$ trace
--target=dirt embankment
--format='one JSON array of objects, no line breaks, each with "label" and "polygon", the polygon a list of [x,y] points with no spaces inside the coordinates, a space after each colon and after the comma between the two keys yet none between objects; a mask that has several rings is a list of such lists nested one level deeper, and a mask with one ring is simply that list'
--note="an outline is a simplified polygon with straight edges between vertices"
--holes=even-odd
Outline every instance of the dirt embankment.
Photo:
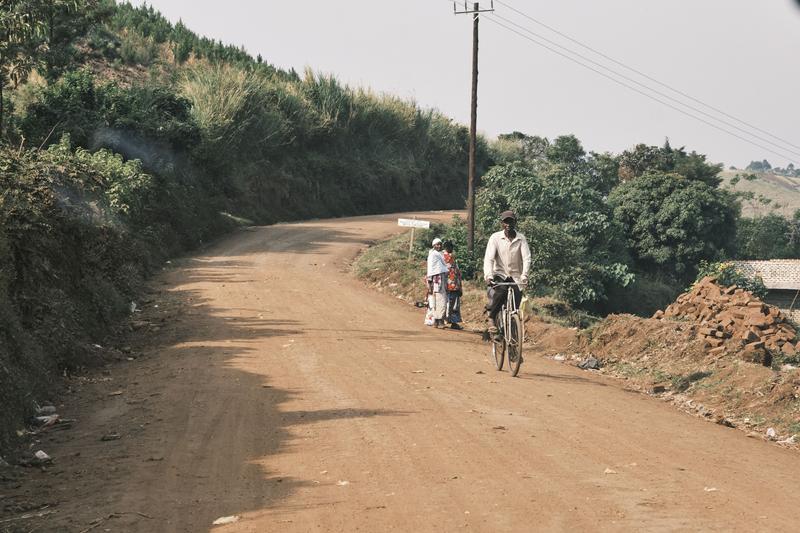
[{"label": "dirt embankment", "polygon": [[750,292],[736,286],[724,287],[718,285],[714,277],[705,277],[689,292],[683,294],[663,312],[657,312],[653,318],[671,318],[691,321],[696,327],[696,332],[703,340],[703,347],[711,354],[735,354],[747,361],[762,364],[766,366],[798,362],[800,348],[795,327],[787,317],[776,307],[767,305]]},{"label": "dirt embankment", "polygon": [[601,371],[626,379],[636,388],[674,403],[682,408],[726,426],[738,427],[758,436],[793,445],[800,428],[800,371],[797,367],[796,333],[794,327],[777,308],[767,305],[750,293],[736,287],[721,287],[711,278],[706,278],[665,310],[657,312],[654,318],[646,319],[629,315],[612,315],[597,325],[582,332],[571,346],[543,343],[551,352],[559,350],[559,357],[574,361],[585,361],[592,356],[598,360]]}]

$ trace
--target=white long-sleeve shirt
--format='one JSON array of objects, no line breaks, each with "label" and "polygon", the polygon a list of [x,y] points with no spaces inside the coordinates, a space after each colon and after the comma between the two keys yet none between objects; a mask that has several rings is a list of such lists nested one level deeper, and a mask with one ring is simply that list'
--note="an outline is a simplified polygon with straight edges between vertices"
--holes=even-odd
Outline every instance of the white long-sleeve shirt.
[{"label": "white long-sleeve shirt", "polygon": [[427,278],[438,274],[447,273],[449,269],[446,264],[443,253],[432,248],[429,252],[427,263]]},{"label": "white long-sleeve shirt", "polygon": [[485,279],[492,279],[496,274],[505,278],[512,277],[516,283],[527,283],[531,260],[530,250],[526,237],[517,231],[513,241],[506,237],[504,231],[499,231],[490,236],[485,253],[483,269]]}]

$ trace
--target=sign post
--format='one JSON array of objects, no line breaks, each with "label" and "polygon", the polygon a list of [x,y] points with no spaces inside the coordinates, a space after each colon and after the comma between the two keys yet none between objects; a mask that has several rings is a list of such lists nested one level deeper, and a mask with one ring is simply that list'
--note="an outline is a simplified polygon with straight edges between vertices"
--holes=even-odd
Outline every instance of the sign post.
[{"label": "sign post", "polygon": [[416,218],[408,219],[402,218],[398,218],[398,226],[403,227],[410,227],[411,229],[410,239],[409,246],[409,259],[410,261],[413,249],[414,236],[416,228],[422,228],[426,229],[430,228],[430,222],[422,220],[416,220]]}]

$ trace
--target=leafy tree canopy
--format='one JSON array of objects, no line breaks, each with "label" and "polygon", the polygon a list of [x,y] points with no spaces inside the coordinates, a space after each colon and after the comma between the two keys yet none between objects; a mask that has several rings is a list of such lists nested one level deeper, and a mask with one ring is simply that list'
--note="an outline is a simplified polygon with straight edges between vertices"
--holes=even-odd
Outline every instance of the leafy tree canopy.
[{"label": "leafy tree canopy", "polygon": [[701,259],[715,260],[725,255],[734,248],[734,226],[740,212],[740,207],[733,193],[715,187],[701,180],[691,179],[680,174],[650,171],[639,177],[621,184],[610,194],[609,201],[614,210],[614,218],[623,226],[629,248],[634,255],[639,268],[672,276],[679,280],[693,275],[693,270]]},{"label": "leafy tree canopy", "polygon": [[650,146],[643,144],[636,145],[632,150],[625,151],[620,157],[620,178],[625,181],[639,177],[648,172],[675,173],[694,181],[700,181],[712,186],[720,185],[721,179],[717,176],[723,168],[722,164],[711,164],[706,161],[706,156],[693,151],[688,154],[683,147],[674,150],[667,140],[663,147]]},{"label": "leafy tree canopy", "polygon": [[797,212],[791,220],[775,212],[758,217],[739,219],[737,223],[737,246],[736,257],[743,259],[787,259],[800,257],[800,220]]},{"label": "leafy tree canopy", "polygon": [[545,157],[545,153],[550,144],[549,140],[544,137],[534,136],[530,136],[518,131],[515,131],[511,133],[498,135],[498,139],[491,144],[491,156],[495,164],[504,164],[516,161],[532,163]]},{"label": "leafy tree canopy", "polygon": [[751,161],[749,165],[746,168],[746,170],[754,172],[767,172],[771,170],[773,166],[765,159],[761,161]]},{"label": "leafy tree canopy", "polygon": [[557,158],[566,164],[545,162],[535,166],[522,163],[515,163],[493,167],[484,177],[484,185],[477,195],[477,218],[483,243],[498,227],[497,217],[500,212],[510,208],[515,210],[520,220],[520,229],[528,238],[532,252],[532,285],[541,291],[552,292],[573,304],[591,306],[605,300],[609,285],[625,286],[634,279],[628,271],[620,229],[612,218],[612,213],[588,166],[573,143],[567,142],[557,145]]},{"label": "leafy tree canopy", "polygon": [[4,0],[0,6],[0,90],[0,135],[2,135],[5,121],[4,88],[8,86],[15,87],[26,79],[33,68],[44,67],[45,72],[57,72],[71,61],[72,43],[80,36],[84,35],[92,24],[98,22],[105,12],[99,8],[101,1],[107,4],[107,0]]},{"label": "leafy tree canopy", "polygon": [[606,194],[618,183],[618,158],[610,153],[599,154],[593,152],[587,155],[579,140],[573,135],[560,136],[551,142],[546,137],[532,136],[516,131],[509,134],[501,134],[490,147],[490,154],[495,164],[501,165],[516,162],[523,163],[546,170],[554,165],[559,165],[576,173],[591,177],[592,187]]}]

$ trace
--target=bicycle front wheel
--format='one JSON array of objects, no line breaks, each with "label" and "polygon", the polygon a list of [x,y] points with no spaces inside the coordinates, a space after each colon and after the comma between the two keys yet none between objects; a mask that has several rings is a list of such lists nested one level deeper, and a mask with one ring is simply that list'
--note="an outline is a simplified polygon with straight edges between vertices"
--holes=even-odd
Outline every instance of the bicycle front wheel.
[{"label": "bicycle front wheel", "polygon": [[507,349],[508,369],[512,377],[516,377],[519,371],[522,361],[523,332],[522,325],[519,315],[515,314],[510,317],[509,324],[509,331],[507,331],[505,336]]},{"label": "bicycle front wheel", "polygon": [[498,333],[494,335],[491,340],[492,346],[492,355],[495,366],[498,371],[503,369],[505,350],[506,347],[504,337],[500,335],[501,325],[502,323],[499,316],[494,320],[498,328]]}]

